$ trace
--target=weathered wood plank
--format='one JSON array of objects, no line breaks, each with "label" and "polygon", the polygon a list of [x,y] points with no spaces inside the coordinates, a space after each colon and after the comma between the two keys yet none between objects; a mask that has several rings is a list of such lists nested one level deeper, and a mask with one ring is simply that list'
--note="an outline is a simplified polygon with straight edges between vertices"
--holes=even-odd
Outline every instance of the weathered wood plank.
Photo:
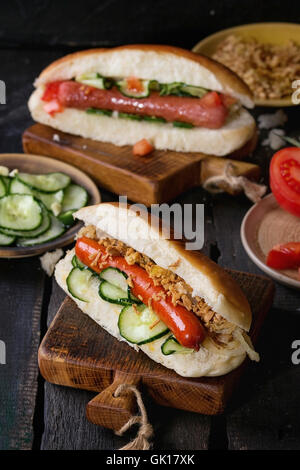
[{"label": "weathered wood plank", "polygon": [[[300,435],[299,421],[300,417],[300,411],[298,403],[298,392],[300,384],[299,372],[296,366],[292,364],[290,357],[292,353],[291,344],[297,337],[299,292],[293,290],[277,284],[273,309],[269,313],[259,341],[257,345],[257,349],[261,356],[261,362],[257,364],[252,364],[244,375],[239,388],[232,400],[230,409],[226,412],[228,444],[229,449],[299,449]],[[243,197],[229,202],[227,197],[222,195],[216,198],[213,213],[217,239],[220,252],[219,262],[224,266],[241,269],[255,273],[260,271],[245,254],[240,240],[239,233],[240,222],[249,205]],[[231,236],[224,236],[224,227]]]},{"label": "weathered wood plank", "polygon": [[[37,354],[40,336],[40,319],[44,287],[44,274],[40,268],[38,257],[20,260],[0,260],[0,293],[1,297],[0,312],[0,339],[6,343],[6,365],[0,365],[0,449],[31,449],[34,437],[33,422],[37,391],[37,379],[38,375]],[[0,106],[0,152],[22,152],[21,132],[26,125],[30,124],[30,118],[26,108],[26,96],[30,94],[32,80],[36,74],[42,55],[31,60],[29,54],[25,54],[20,51],[10,51],[0,50],[0,56],[1,66],[0,79],[6,82],[6,104]]]},{"label": "weathered wood plank", "polygon": [[[299,422],[300,418],[299,403],[299,366],[293,365],[291,361],[291,344],[297,337],[299,319],[298,314],[276,309],[272,309],[257,347],[261,355],[261,363],[249,368],[249,374],[245,375],[233,404],[227,415],[227,428],[229,445],[229,449],[264,449],[275,450],[300,449],[300,431]],[[282,321],[284,317],[287,321]]]},{"label": "weathered wood plank", "polygon": [[44,275],[40,268],[38,258],[12,261],[8,260],[0,260],[0,276],[1,294],[0,317],[0,339],[6,343],[6,364],[0,364],[0,395],[1,399],[0,414],[0,449],[7,449],[26,450],[31,449],[33,438],[33,419],[36,398],[38,369],[37,360],[37,353],[40,336],[40,317],[42,305]]}]

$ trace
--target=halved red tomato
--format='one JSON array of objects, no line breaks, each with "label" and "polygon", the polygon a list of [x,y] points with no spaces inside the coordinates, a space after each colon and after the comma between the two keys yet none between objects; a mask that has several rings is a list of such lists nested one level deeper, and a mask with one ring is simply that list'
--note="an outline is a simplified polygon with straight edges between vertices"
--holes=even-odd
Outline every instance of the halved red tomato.
[{"label": "halved red tomato", "polygon": [[294,147],[288,147],[277,152],[272,158],[270,168],[270,187],[279,205],[288,212],[300,217],[300,148]]}]

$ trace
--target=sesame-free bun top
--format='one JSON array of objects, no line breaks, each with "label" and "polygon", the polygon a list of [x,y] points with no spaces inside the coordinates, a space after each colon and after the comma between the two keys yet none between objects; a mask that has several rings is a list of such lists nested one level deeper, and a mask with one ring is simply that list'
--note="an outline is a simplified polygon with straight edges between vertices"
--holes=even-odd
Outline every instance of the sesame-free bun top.
[{"label": "sesame-free bun top", "polygon": [[106,49],[93,49],[81,51],[65,56],[49,65],[39,76],[35,83],[36,87],[51,81],[72,79],[83,74],[97,72],[104,76],[111,77],[121,77],[136,76],[141,79],[157,80],[161,83],[183,82],[190,85],[198,86],[224,93],[234,97],[240,101],[242,105],[250,108],[254,106],[251,93],[248,87],[237,75],[221,64],[207,57],[176,47],[157,45],[130,45]]},{"label": "sesame-free bun top", "polygon": [[148,256],[160,267],[171,270],[183,279],[193,290],[193,296],[200,296],[217,313],[230,322],[238,326],[244,330],[249,331],[252,319],[251,309],[247,300],[239,286],[226,271],[203,254],[198,251],[186,250],[184,242],[174,239],[173,235],[169,238],[165,238],[164,232],[159,225],[158,220],[141,210],[137,211],[132,207],[115,203],[103,203],[97,205],[85,207],[75,213],[74,217],[82,221],[87,225],[94,225],[99,236],[108,236],[120,240],[137,251]]}]

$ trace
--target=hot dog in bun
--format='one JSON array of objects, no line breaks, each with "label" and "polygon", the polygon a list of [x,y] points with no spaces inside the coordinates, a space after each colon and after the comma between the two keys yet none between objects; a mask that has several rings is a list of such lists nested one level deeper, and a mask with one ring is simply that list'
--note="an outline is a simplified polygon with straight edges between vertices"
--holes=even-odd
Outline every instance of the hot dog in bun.
[{"label": "hot dog in bun", "polygon": [[224,270],[198,251],[187,251],[182,242],[172,238],[166,239],[158,226],[151,225],[148,213],[138,213],[125,205],[114,203],[103,203],[98,205],[83,208],[75,213],[75,217],[85,222],[85,227],[79,232],[75,247],[57,264],[55,274],[57,282],[77,304],[79,308],[118,340],[125,341],[136,349],[140,349],[152,359],[184,376],[193,377],[223,375],[239,366],[248,354],[252,360],[259,360],[258,354],[254,351],[248,334],[252,317],[248,301],[237,284]]},{"label": "hot dog in bun", "polygon": [[34,120],[65,132],[118,145],[133,145],[142,139],[147,139],[155,148],[189,152],[199,152],[220,156],[228,155],[242,148],[254,138],[255,130],[255,123],[252,117],[244,107],[253,107],[252,95],[247,86],[230,70],[209,58],[182,49],[166,46],[132,45],[109,49],[94,49],[71,54],[56,61],[46,68],[35,82],[36,89],[29,99],[29,108]]}]

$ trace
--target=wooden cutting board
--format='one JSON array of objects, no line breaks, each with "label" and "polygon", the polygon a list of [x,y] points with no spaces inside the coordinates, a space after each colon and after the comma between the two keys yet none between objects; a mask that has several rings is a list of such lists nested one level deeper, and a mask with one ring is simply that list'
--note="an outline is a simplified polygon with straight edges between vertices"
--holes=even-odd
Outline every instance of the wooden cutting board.
[{"label": "wooden cutting board", "polygon": [[[147,390],[154,400],[162,405],[205,414],[217,414],[222,412],[246,364],[247,360],[237,369],[224,376],[219,377],[189,378],[181,377],[174,372],[154,362],[141,351],[137,352],[124,342],[120,342],[110,335],[86,315],[82,313],[68,296],[62,304],[41,344],[39,351],[39,364],[42,375],[48,381],[56,384],[94,391],[99,393],[87,406],[87,416],[93,423],[117,430],[133,415],[136,406],[132,392],[120,398],[116,398],[112,395],[120,383],[130,383]],[[249,300],[253,314],[253,320],[250,335],[254,344],[273,298],[274,284],[266,277],[234,271],[228,271],[240,285]],[[260,367],[255,363],[250,367]]]},{"label": "wooden cutting board", "polygon": [[[58,131],[50,127],[40,124],[35,124],[26,130],[23,135],[23,144],[24,152],[39,155],[46,155],[74,165],[89,175],[102,187],[117,194],[126,195],[129,199],[146,205],[157,204],[169,201],[190,188],[201,185],[210,177],[222,174],[227,163],[231,163],[237,176],[242,175],[256,181],[260,178],[260,168],[256,165],[235,160],[249,154],[255,148],[257,140],[256,135],[241,149],[232,156],[233,160],[196,153],[187,153],[155,150],[149,157],[137,157],[132,155],[132,147],[128,146],[119,147],[108,143],[98,142]],[[225,185],[222,189],[232,194],[232,190]]]}]

